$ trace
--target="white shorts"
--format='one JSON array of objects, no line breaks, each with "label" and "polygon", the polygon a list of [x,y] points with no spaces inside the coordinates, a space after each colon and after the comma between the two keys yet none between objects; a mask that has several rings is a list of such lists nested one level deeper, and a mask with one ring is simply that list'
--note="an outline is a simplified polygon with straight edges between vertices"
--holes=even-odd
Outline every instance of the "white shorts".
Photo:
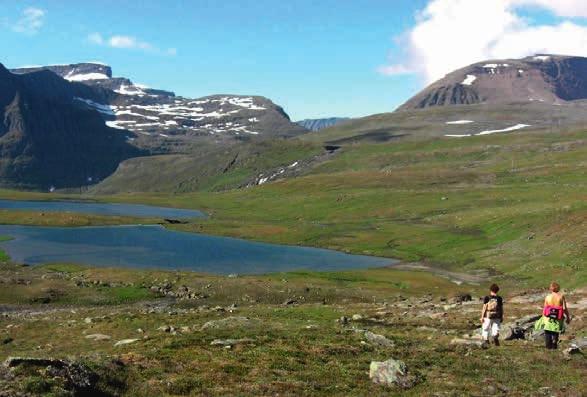
[{"label": "white shorts", "polygon": [[499,335],[501,320],[499,319],[495,319],[485,318],[483,322],[482,329],[482,336],[484,340],[488,339],[490,335],[493,337],[495,337]]}]

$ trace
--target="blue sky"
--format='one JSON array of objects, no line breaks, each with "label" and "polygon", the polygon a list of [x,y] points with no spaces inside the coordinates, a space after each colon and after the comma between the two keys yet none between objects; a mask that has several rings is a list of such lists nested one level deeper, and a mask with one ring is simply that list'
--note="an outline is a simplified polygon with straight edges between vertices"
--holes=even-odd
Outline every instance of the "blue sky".
[{"label": "blue sky", "polygon": [[[464,0],[293,0],[280,2],[272,0],[214,1],[210,0],[166,1],[147,0],[139,2],[104,0],[96,2],[72,2],[64,0],[11,1],[0,0],[0,36],[3,46],[0,62],[9,67],[98,60],[111,65],[115,74],[152,87],[173,90],[179,95],[196,97],[219,93],[250,94],[267,96],[285,108],[293,119],[333,116],[358,116],[391,111],[421,88],[427,82],[457,65],[462,66],[481,59],[454,56],[452,63],[432,54],[444,45],[447,52],[462,44],[464,52],[480,57],[504,53],[518,55],[519,50],[504,45],[480,53],[466,49],[477,44],[471,41],[459,43],[468,32],[456,32],[448,38],[451,43],[435,43],[428,35],[418,36],[420,26],[438,30],[439,36],[457,26],[458,18],[471,18],[466,15],[459,15]],[[494,33],[500,37],[522,33],[545,26],[559,27],[566,22],[584,28],[584,12],[569,12],[557,6],[541,5],[545,0],[483,0],[483,4],[494,3],[523,22],[525,27],[513,23]],[[449,12],[455,23],[442,17],[442,12]],[[524,3],[516,6],[502,6],[504,2]],[[571,43],[560,50],[572,51]],[[503,19],[499,9],[493,17]],[[525,51],[544,49],[530,46]]]}]

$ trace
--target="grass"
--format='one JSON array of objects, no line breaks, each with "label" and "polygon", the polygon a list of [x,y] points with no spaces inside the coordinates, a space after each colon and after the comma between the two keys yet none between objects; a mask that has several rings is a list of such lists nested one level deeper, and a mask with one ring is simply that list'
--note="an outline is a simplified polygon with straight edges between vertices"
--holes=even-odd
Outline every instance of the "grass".
[{"label": "grass", "polygon": [[[9,284],[14,293],[0,296],[0,303],[12,307],[28,294],[51,286],[61,298],[45,304],[27,304],[30,314],[9,311],[0,321],[0,335],[12,340],[0,346],[0,359],[11,356],[78,358],[100,375],[97,390],[115,395],[169,396],[178,395],[282,395],[286,396],[367,395],[399,394],[400,390],[373,385],[367,375],[371,360],[402,359],[419,379],[417,386],[401,393],[406,396],[459,395],[483,395],[488,387],[505,387],[512,396],[540,395],[540,388],[549,386],[551,394],[581,395],[587,391],[583,380],[587,362],[582,354],[563,361],[559,353],[546,354],[537,342],[506,341],[501,349],[479,350],[451,346],[450,340],[478,327],[479,303],[452,305],[440,299],[471,292],[476,297],[485,291],[478,286],[454,283],[427,273],[380,269],[355,272],[310,273],[301,272],[229,278],[191,273],[91,268],[68,265],[33,267],[2,265],[0,277],[5,286],[10,279],[30,282],[24,291],[22,284]],[[9,380],[0,379],[0,388],[9,387],[35,394],[56,393],[64,387],[57,377],[48,377],[40,370],[18,368]],[[206,299],[174,302],[151,295],[137,296],[132,292],[160,282],[172,282],[173,290],[183,285],[208,294]],[[364,341],[363,334],[352,329],[369,329],[395,342],[393,347],[380,347]],[[203,329],[203,324],[233,316],[250,318],[245,325]],[[508,320],[537,311],[532,305],[507,303]],[[210,345],[214,339],[250,338],[253,344],[238,344],[229,349]],[[564,340],[586,334],[582,314],[577,312],[576,321]],[[346,326],[340,324],[337,319],[358,313],[364,317]],[[513,283],[503,287],[507,302],[519,291]],[[93,341],[84,336],[97,333],[112,336],[109,341]],[[131,345],[114,347],[114,342],[128,338],[139,339]],[[209,308],[216,306],[226,307],[236,303],[233,313]],[[158,330],[163,324],[176,327],[177,334]],[[109,296],[132,296],[126,304]],[[281,303],[288,298],[295,298],[299,303],[287,306]],[[117,287],[115,283],[133,283],[135,287]],[[79,287],[75,282],[84,279],[88,286]],[[570,294],[571,301],[576,302],[582,295]],[[431,317],[428,311],[444,315]]]},{"label": "grass", "polygon": [[[354,253],[398,258],[407,261],[421,261],[437,267],[461,271],[486,269],[505,278],[513,277],[524,287],[537,287],[556,277],[570,286],[584,285],[587,281],[585,236],[587,232],[587,188],[586,183],[587,131],[559,133],[514,133],[454,140],[439,139],[345,146],[339,154],[298,178],[288,179],[249,189],[175,194],[163,193],[132,193],[104,196],[80,196],[85,199],[125,202],[200,209],[210,214],[209,218],[169,227],[179,230],[229,236],[277,243],[323,247]],[[37,215],[0,213],[0,222],[43,224]],[[0,191],[0,198],[55,198],[55,196],[6,191]],[[123,222],[119,219],[89,219],[85,215],[70,224]],[[56,215],[47,224],[68,224],[62,215]]]}]

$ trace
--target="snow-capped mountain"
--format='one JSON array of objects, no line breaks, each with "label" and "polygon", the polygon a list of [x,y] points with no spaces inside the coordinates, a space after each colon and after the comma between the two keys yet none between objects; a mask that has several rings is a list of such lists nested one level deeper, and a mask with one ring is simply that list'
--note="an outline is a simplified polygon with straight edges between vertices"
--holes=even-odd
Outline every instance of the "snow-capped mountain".
[{"label": "snow-capped mountain", "polygon": [[534,56],[518,59],[490,60],[477,63],[458,70],[433,83],[401,106],[398,110],[408,110],[439,106],[475,104],[504,104],[518,102],[539,102],[557,105],[578,100],[587,99],[587,58],[580,57],[539,54]]},{"label": "snow-capped mountain", "polygon": [[266,98],[257,96],[225,95],[217,95],[194,99],[177,96],[172,92],[149,88],[143,85],[135,84],[128,78],[113,77],[112,70],[109,66],[97,63],[82,63],[67,65],[55,65],[43,67],[12,69],[12,73],[25,74],[48,70],[71,82],[78,82],[90,87],[111,92],[100,102],[86,96],[74,97],[78,105],[87,107],[100,113],[109,127],[134,132],[145,137],[149,137],[184,140],[200,136],[213,136],[228,137],[267,135],[274,136],[291,136],[306,132],[303,128],[291,122],[284,110]]},{"label": "snow-capped mountain", "polygon": [[209,145],[223,145],[263,137],[289,137],[308,132],[303,127],[291,122],[283,109],[262,96],[217,95],[195,99],[177,96],[172,92],[148,88],[134,83],[128,78],[113,77],[111,68],[98,62],[14,69],[10,71],[0,66],[0,185],[47,189],[94,184],[111,174],[123,160],[133,157],[169,153],[188,153],[194,146]]}]

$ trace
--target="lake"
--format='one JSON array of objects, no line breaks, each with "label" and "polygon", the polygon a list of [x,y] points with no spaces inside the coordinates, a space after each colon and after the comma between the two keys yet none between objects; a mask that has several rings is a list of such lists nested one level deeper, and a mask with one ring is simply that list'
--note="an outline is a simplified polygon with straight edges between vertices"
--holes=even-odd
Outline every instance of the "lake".
[{"label": "lake", "polygon": [[261,243],[238,239],[172,231],[156,225],[150,226],[116,226],[68,228],[7,225],[0,225],[0,235],[15,238],[0,244],[15,262],[29,264],[58,263],[74,263],[98,266],[153,268],[185,270],[219,274],[253,274],[299,270],[325,271],[381,267],[398,262],[392,259],[347,254],[332,250]]},{"label": "lake", "polygon": [[203,212],[195,210],[181,209],[135,204],[102,203],[67,201],[31,201],[9,200],[0,200],[0,209],[37,211],[52,212],[70,212],[112,216],[123,216],[153,218],[182,219],[186,219],[206,216]]}]

